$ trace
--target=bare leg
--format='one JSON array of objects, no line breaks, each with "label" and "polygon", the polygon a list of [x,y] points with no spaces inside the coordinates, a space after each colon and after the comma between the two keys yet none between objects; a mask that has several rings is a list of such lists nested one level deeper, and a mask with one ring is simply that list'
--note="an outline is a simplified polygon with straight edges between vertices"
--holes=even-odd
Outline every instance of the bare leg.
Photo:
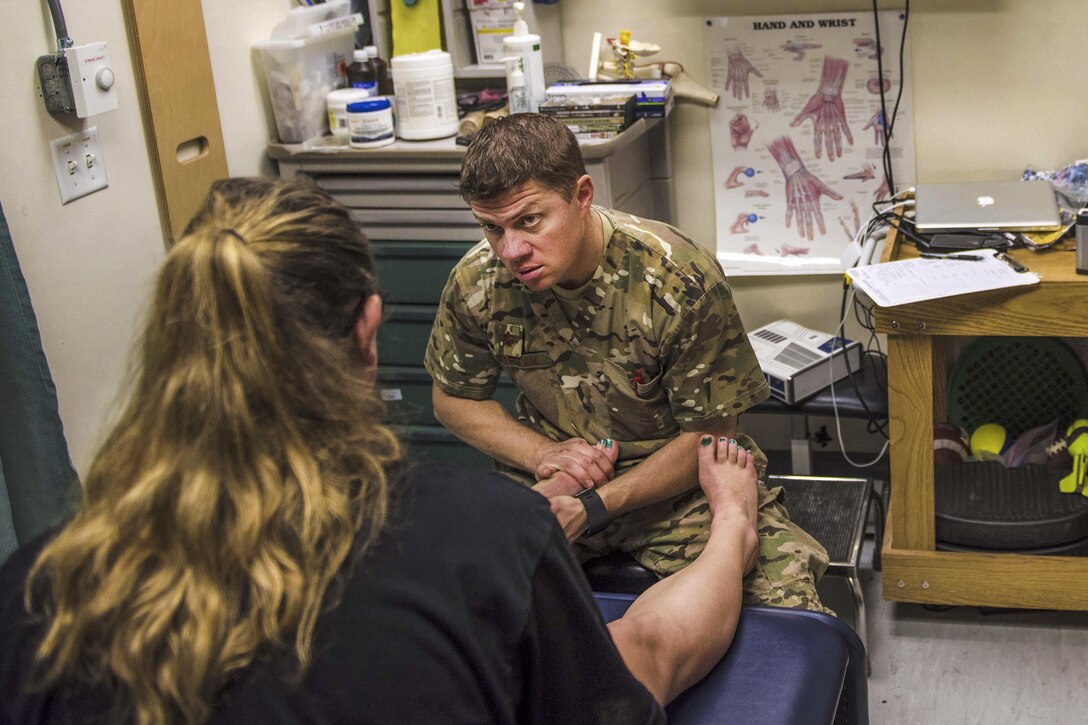
[{"label": "bare leg", "polygon": [[756,468],[747,452],[728,439],[703,436],[699,448],[699,482],[709,502],[712,517],[710,537],[702,553],[690,566],[652,586],[634,602],[624,617],[609,624],[610,633],[627,667],[663,706],[706,675],[727,651],[735,631],[741,607],[742,578],[755,563],[758,550],[756,522],[758,500]]}]

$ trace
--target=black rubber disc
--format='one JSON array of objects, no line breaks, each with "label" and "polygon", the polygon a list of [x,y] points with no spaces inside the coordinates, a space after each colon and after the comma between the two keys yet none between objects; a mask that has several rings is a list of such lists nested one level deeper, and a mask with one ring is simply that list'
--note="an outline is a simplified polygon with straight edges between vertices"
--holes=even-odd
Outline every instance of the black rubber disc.
[{"label": "black rubber disc", "polygon": [[1038,465],[1007,469],[997,462],[967,462],[935,467],[935,493],[936,535],[939,549],[942,544],[978,549],[1007,551],[1044,549],[1050,547],[1062,547],[1088,539],[1088,496],[1060,493],[1057,483],[1063,474]]}]

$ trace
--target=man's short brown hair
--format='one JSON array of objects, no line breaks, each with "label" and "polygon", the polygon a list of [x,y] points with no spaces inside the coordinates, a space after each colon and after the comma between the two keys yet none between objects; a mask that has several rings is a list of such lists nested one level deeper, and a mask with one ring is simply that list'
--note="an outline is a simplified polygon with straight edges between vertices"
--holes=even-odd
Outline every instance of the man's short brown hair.
[{"label": "man's short brown hair", "polygon": [[535,181],[548,190],[555,191],[568,201],[572,198],[576,181],[586,172],[580,149],[572,132],[560,121],[540,114],[520,113],[497,120],[481,130],[468,148],[462,164],[459,180],[460,193],[466,201],[496,198],[524,183]]}]

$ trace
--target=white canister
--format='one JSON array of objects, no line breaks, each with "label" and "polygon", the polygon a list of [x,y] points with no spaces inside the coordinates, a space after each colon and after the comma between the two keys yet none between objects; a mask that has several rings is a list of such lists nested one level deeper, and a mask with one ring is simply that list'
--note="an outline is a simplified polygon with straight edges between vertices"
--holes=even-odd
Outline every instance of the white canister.
[{"label": "white canister", "polygon": [[341,137],[346,139],[349,135],[347,113],[348,104],[365,100],[371,96],[366,88],[344,88],[334,90],[328,93],[326,101],[328,115],[329,129],[333,136]]},{"label": "white canister", "polygon": [[391,104],[387,98],[382,97],[355,102],[348,105],[347,114],[350,146],[354,148],[374,148],[391,144],[396,140]]},{"label": "white canister", "polygon": [[437,49],[424,52],[394,56],[391,60],[392,77],[396,99],[397,135],[405,140],[421,140],[441,138],[456,135],[458,128],[458,118],[451,57],[449,53]]}]

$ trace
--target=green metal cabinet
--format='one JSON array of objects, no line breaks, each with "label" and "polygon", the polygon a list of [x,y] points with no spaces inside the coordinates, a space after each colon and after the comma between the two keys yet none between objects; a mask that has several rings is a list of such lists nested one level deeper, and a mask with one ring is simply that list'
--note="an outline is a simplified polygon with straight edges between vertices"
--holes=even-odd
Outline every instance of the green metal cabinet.
[{"label": "green metal cabinet", "polygon": [[[379,284],[388,291],[385,319],[378,336],[380,366],[377,380],[387,406],[388,419],[408,446],[412,458],[491,469],[490,459],[464,444],[435,421],[430,399],[431,383],[422,361],[442,290],[453,267],[468,250],[482,239],[481,229],[457,190],[457,179],[465,149],[450,139],[422,142],[400,141],[379,149],[308,150],[299,145],[270,144],[268,151],[283,177],[308,177],[347,207],[370,240]],[[668,222],[675,218],[672,167],[666,123],[641,119],[614,140],[582,146],[587,170],[595,185],[595,202],[601,205]],[[518,391],[504,375],[495,395],[511,411]]]}]

